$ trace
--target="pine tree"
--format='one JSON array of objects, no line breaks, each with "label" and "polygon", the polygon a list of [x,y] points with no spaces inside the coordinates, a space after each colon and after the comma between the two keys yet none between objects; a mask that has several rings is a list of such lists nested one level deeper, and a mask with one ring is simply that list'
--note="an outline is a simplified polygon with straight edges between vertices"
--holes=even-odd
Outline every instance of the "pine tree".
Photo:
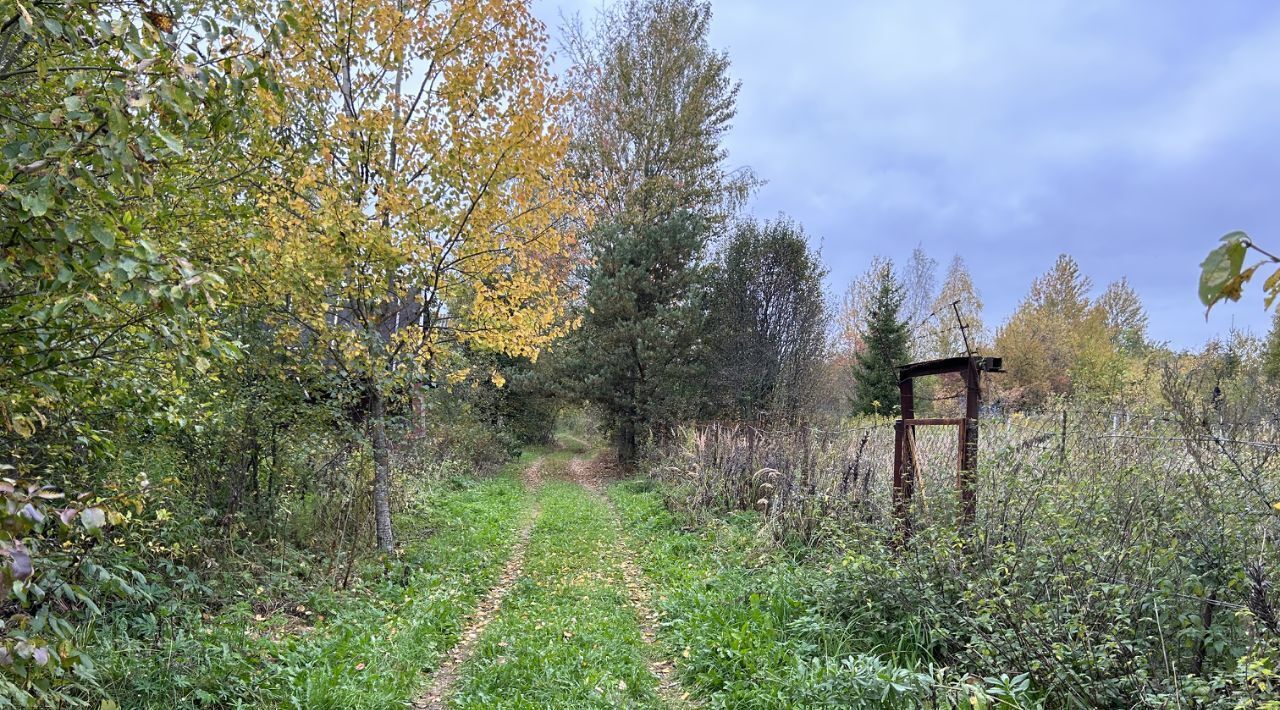
[{"label": "pine tree", "polygon": [[706,266],[700,255],[704,253],[709,234],[706,222],[687,213],[652,227],[635,228],[612,226],[601,228],[594,237],[596,260],[588,276],[585,311],[581,326],[572,336],[560,360],[560,380],[601,410],[615,439],[619,463],[634,463],[638,446],[650,429],[694,416],[701,405],[706,361],[701,340],[705,311]]},{"label": "pine tree", "polygon": [[870,302],[862,335],[864,346],[857,354],[854,367],[855,392],[853,403],[854,414],[893,414],[899,411],[899,396],[897,367],[906,363],[909,356],[907,325],[902,321],[903,290],[893,272],[892,263],[886,263],[877,276],[877,287]]}]

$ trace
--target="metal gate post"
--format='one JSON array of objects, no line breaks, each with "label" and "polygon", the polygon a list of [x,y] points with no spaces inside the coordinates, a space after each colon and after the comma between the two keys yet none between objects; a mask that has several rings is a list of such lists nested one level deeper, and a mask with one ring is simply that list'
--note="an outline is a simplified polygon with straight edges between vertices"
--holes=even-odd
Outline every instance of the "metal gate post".
[{"label": "metal gate post", "polygon": [[976,487],[981,387],[981,372],[973,361],[963,373],[965,388],[965,423],[960,427],[961,463],[957,481],[959,490],[962,515],[962,523],[966,528],[973,523],[976,516]]},{"label": "metal gate post", "polygon": [[894,515],[897,520],[902,541],[909,539],[912,529],[910,514],[910,506],[914,491],[914,474],[907,472],[907,457],[906,452],[908,437],[914,434],[913,426],[903,421],[914,418],[914,389],[912,380],[908,378],[899,380],[901,419],[895,422],[895,446],[893,480],[893,507]]}]

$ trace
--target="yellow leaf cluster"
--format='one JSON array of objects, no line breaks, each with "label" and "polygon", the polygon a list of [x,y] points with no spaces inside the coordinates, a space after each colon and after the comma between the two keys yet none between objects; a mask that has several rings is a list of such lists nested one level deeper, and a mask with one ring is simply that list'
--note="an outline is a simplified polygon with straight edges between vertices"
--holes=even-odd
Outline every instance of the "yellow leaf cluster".
[{"label": "yellow leaf cluster", "polygon": [[369,372],[442,365],[441,352],[458,344],[530,358],[564,330],[569,275],[579,257],[574,226],[585,222],[575,211],[571,179],[563,164],[568,140],[561,119],[567,98],[549,71],[545,32],[524,1],[512,0],[404,4],[387,0],[298,0],[292,4],[298,27],[289,34],[277,67],[292,103],[279,123],[306,140],[287,160],[279,183],[265,186],[255,200],[269,235],[264,249],[280,299],[288,298],[291,319],[313,332],[334,356]]}]

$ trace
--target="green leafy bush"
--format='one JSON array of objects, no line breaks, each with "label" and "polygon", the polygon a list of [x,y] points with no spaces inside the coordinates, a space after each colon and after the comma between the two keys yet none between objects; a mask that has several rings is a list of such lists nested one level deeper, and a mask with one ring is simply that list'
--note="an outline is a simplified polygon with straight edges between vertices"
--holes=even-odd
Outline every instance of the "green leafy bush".
[{"label": "green leafy bush", "polygon": [[[0,642],[0,697],[10,704],[23,707],[65,701],[75,690],[93,682],[93,663],[75,640],[76,626],[97,617],[109,600],[146,597],[145,579],[135,569],[119,564],[109,552],[116,537],[108,531],[127,518],[118,511],[130,505],[142,509],[140,496],[107,497],[86,493],[70,498],[59,489],[28,480],[5,478],[0,479],[0,496],[5,504],[0,513],[0,606],[6,620]],[[12,467],[0,466],[6,473]]]},{"label": "green leafy bush", "polygon": [[847,431],[768,432],[717,426],[683,432],[650,469],[661,477],[663,500],[681,519],[715,527],[727,510],[755,509],[762,540],[797,557],[784,584],[763,573],[717,579],[736,600],[728,611],[695,602],[684,624],[701,624],[689,637],[709,639],[727,658],[690,660],[694,674],[733,699],[737,684],[762,674],[793,678],[779,670],[786,660],[826,658],[817,668],[844,668],[826,651],[816,654],[795,639],[849,654],[869,654],[933,679],[922,697],[970,697],[972,684],[994,699],[1007,677],[1022,697],[1051,706],[1111,707],[1175,701],[1251,708],[1276,695],[1276,601],[1269,582],[1280,572],[1266,542],[1280,534],[1280,464],[1263,388],[1234,390],[1216,405],[1196,394],[1204,383],[1175,374],[1166,389],[1184,388],[1171,401],[1198,403],[1174,414],[1103,413],[1019,414],[985,420],[977,521],[967,528],[956,513],[953,442],[921,439],[922,461],[944,461],[920,472],[919,493],[910,508],[914,533],[907,539],[890,511],[888,471],[876,461],[892,453],[892,439],[873,421]]},{"label": "green leafy bush", "polygon": [[[843,588],[849,579],[835,572],[845,558],[836,549],[812,550],[778,547],[762,532],[760,516],[751,513],[708,518],[693,527],[671,513],[648,481],[636,481],[613,487],[611,495],[621,510],[628,532],[640,541],[640,563],[658,588],[664,622],[661,637],[685,684],[714,707],[772,708],[785,707],[1031,707],[1036,704],[1027,675],[985,677],[961,673],[933,662],[921,626],[869,600],[852,609]],[[870,581],[884,583],[878,573]]]},{"label": "green leafy bush", "polygon": [[197,575],[179,566],[152,577],[148,601],[106,616],[77,632],[98,666],[92,682],[82,689],[83,697],[128,700],[130,707],[352,707],[379,708],[403,705],[419,691],[423,675],[455,641],[480,594],[494,583],[510,549],[519,516],[528,504],[523,489],[509,474],[478,482],[446,479],[410,494],[398,520],[407,544],[399,557],[382,559],[358,556],[346,584],[335,587],[327,556],[277,542],[272,548],[243,538],[221,551],[228,561]]}]

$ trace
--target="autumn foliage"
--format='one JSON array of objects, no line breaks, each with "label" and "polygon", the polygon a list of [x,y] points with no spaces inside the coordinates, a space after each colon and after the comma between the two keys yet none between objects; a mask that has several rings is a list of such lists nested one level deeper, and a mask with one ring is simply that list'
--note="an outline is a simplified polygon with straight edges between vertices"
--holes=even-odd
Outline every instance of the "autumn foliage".
[{"label": "autumn foliage", "polygon": [[[0,205],[7,233],[0,274],[0,428],[12,533],[0,547],[6,579],[38,591],[17,601],[34,615],[51,613],[42,595],[73,583],[89,601],[112,577],[89,568],[91,556],[54,558],[37,538],[58,536],[52,515],[34,507],[41,499],[94,490],[68,509],[120,544],[129,520],[109,489],[137,487],[119,462],[180,454],[182,476],[164,476],[169,494],[208,500],[216,522],[235,535],[248,514],[271,519],[284,498],[305,499],[313,472],[337,469],[362,491],[372,482],[376,540],[391,552],[392,443],[411,398],[423,426],[449,389],[465,400],[495,389],[569,327],[567,278],[580,260],[577,232],[584,223],[564,158],[569,138],[563,115],[568,96],[551,75],[545,30],[524,2],[245,2],[190,3],[179,12],[133,3],[80,2],[10,6],[0,31],[0,93],[6,105]],[[52,636],[28,643],[7,635],[0,651],[38,660],[7,692],[13,699],[76,676],[75,658],[51,666],[47,648],[71,628],[54,624]],[[154,500],[142,493],[130,498],[139,516]],[[330,446],[327,466],[309,457]],[[318,508],[326,520],[350,515]],[[71,612],[87,611],[76,596]]]},{"label": "autumn foliage", "polygon": [[565,282],[575,257],[570,178],[562,163],[568,137],[556,120],[566,100],[548,72],[543,31],[522,3],[490,2],[357,6],[342,2],[301,2],[290,9],[296,26],[280,48],[276,70],[294,111],[279,118],[278,129],[297,138],[274,183],[257,198],[264,217],[266,267],[283,279],[289,301],[285,318],[302,336],[327,345],[324,364],[361,383],[369,402],[376,473],[374,494],[379,544],[388,551],[393,547],[389,502],[391,473],[385,427],[386,397],[400,387],[453,380],[468,367],[458,357],[460,347],[536,359],[539,350],[565,330]]},{"label": "autumn foliage", "polygon": [[[0,707],[404,707],[505,566],[514,532],[549,505],[529,560],[556,584],[510,585],[547,619],[604,628],[599,637],[520,616],[460,698],[481,707],[524,691],[503,684],[554,682],[543,661],[572,665],[575,693],[613,707],[653,696],[644,635],[694,639],[674,665],[711,705],[812,706],[870,696],[994,708],[1078,684],[1080,705],[1169,704],[1212,684],[1248,698],[1276,679],[1273,647],[1214,606],[1225,599],[1275,635],[1270,566],[1251,562],[1275,535],[1275,388],[1280,380],[1280,319],[1266,343],[1242,333],[1185,353],[1151,341],[1141,298],[1124,278],[1098,292],[1075,259],[1063,253],[997,328],[962,257],[954,255],[943,277],[925,247],[876,257],[832,309],[820,239],[890,244],[890,235],[814,235],[785,215],[763,221],[743,213],[759,181],[725,146],[739,107],[729,54],[713,45],[709,0],[623,0],[561,29],[558,60],[531,0],[199,0],[182,3],[16,0],[0,8],[0,642]],[[964,354],[1001,355],[1007,369],[985,390],[984,419],[982,480],[1008,496],[981,495],[992,533],[977,543],[945,525],[945,500],[907,557],[872,504],[887,462],[901,364]],[[615,574],[625,526],[655,542],[643,573],[669,566],[661,614],[707,613],[707,623],[632,628],[639,618],[612,596],[642,573]],[[1280,292],[1278,258],[1235,231],[1203,263],[1203,303],[1238,299],[1250,278],[1263,275],[1268,306]],[[570,474],[570,457],[603,451],[606,439],[627,472],[658,473],[657,482],[603,491],[515,476],[530,457]],[[1104,420],[1119,441],[1162,439],[1143,464],[1085,445],[1069,452],[1068,413],[1081,442]],[[958,416],[962,403],[954,379],[916,385],[917,414]],[[1148,598],[1079,568],[1109,556],[1160,594]],[[1167,671],[1148,663],[1171,622],[1191,667]],[[1041,506],[1044,535],[1003,523],[1015,504]],[[692,531],[730,509],[731,551]],[[1021,629],[1039,625],[1045,648],[1030,653]],[[931,449],[954,476],[951,438]],[[609,663],[629,671],[607,685],[594,674]],[[1161,621],[1155,602],[1179,604],[1179,618]],[[1077,602],[1044,604],[1071,585]],[[1114,618],[1132,625],[1116,645]],[[1106,472],[1106,488],[1078,472]],[[902,579],[920,594],[901,603]]]}]

